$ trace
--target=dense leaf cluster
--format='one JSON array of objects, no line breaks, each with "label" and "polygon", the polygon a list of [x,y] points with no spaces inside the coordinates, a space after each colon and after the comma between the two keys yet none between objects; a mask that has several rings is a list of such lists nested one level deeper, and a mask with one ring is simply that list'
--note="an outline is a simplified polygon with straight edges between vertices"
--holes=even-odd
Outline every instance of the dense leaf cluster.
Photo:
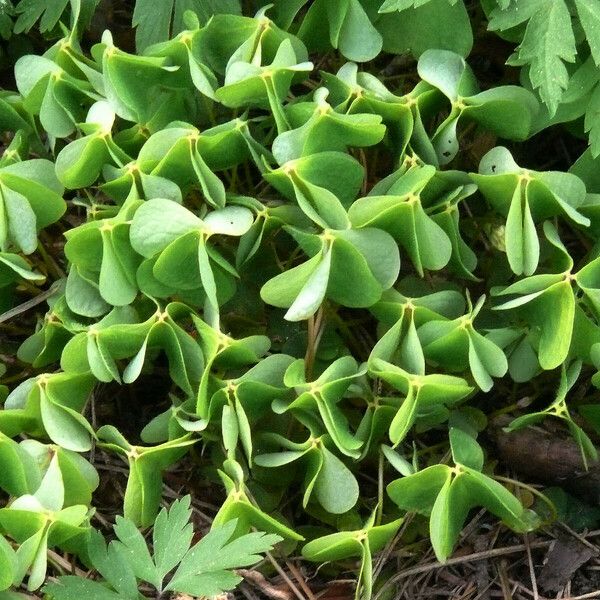
[{"label": "dense leaf cluster", "polygon": [[[483,131],[492,140],[522,141],[549,123],[581,118],[582,88],[572,89],[562,61],[574,60],[577,45],[561,32],[562,2],[528,1],[490,7],[490,24],[520,42],[513,62],[528,66],[529,86],[502,85],[482,90],[464,56],[471,50],[471,27],[462,1],[282,1],[244,17],[237,2],[224,3],[217,15],[210,2],[165,2],[157,12],[140,0],[134,13],[140,54],[119,49],[109,31],[86,53],[78,34],[91,7],[71,1],[71,28],[42,55],[23,55],[14,66],[17,91],[0,93],[0,122],[11,138],[0,164],[0,323],[19,314],[18,293],[39,293],[49,306],[34,331],[22,332],[17,358],[28,370],[7,376],[0,413],[0,486],[11,498],[0,514],[0,589],[26,581],[31,591],[43,585],[49,546],[75,553],[107,580],[103,598],[135,598],[140,579],[163,591],[209,594],[236,584],[228,569],[252,563],[281,536],[283,553],[298,548],[309,561],[360,559],[358,593],[369,598],[373,584],[371,556],[396,536],[406,510],[425,515],[436,556],[448,558],[471,508],[484,507],[517,532],[530,531],[540,519],[492,474],[477,438],[487,423],[479,401],[503,377],[525,387],[547,370],[560,387],[549,407],[515,419],[512,430],[553,416],[564,423],[588,462],[597,458],[594,445],[566,404],[570,388],[600,367],[600,258],[597,251],[600,193],[594,142],[570,172],[540,171],[519,165],[501,141],[473,159],[464,149],[468,138]],[[162,474],[187,455],[201,479],[220,480],[225,494],[210,535],[192,549],[186,502],[157,517],[153,559],[136,528],[154,524],[162,498]],[[108,546],[90,525],[98,476],[89,452],[94,447],[121,457],[128,474],[117,541]],[[154,373],[169,381],[168,397],[151,398],[154,411],[139,434],[96,419],[90,406],[107,401],[105,391],[129,385],[134,400]],[[400,84],[356,63],[376,59],[382,51],[418,55],[417,71]],[[596,69],[595,8],[584,0],[575,2],[589,49],[580,52],[572,80]],[[43,12],[24,0],[15,8],[30,28],[41,16],[41,27],[55,27],[67,3],[50,3]],[[58,599],[92,594],[98,583],[66,579],[45,589]],[[432,435],[451,451],[444,456],[409,444]],[[185,532],[175,557],[165,557],[170,527]],[[231,553],[231,561],[203,567],[212,551]],[[401,38],[408,11],[420,36]],[[107,567],[124,554],[129,557],[117,574]],[[598,411],[588,405],[580,412],[595,424]],[[61,232],[65,237],[52,252],[46,245]],[[446,14],[457,23],[448,42]],[[547,38],[542,55],[537,49],[540,29]],[[565,245],[576,235],[583,244]],[[593,113],[584,127],[595,128]]]}]

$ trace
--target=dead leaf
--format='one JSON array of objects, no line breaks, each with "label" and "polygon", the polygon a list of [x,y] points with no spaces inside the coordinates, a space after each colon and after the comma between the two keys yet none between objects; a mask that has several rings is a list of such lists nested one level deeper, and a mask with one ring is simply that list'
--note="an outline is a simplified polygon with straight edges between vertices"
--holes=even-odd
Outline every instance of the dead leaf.
[{"label": "dead leaf", "polygon": [[564,587],[578,569],[590,560],[596,554],[593,549],[571,536],[560,536],[550,548],[546,556],[542,570],[538,578],[538,583],[544,591],[559,591]]}]

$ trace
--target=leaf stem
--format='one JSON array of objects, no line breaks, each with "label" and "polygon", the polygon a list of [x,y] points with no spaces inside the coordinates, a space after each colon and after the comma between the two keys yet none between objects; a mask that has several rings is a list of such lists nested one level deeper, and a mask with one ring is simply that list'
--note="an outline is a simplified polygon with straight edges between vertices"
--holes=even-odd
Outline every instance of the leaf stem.
[{"label": "leaf stem", "polygon": [[379,452],[378,467],[378,502],[376,512],[375,526],[381,525],[383,513],[384,489],[384,479],[383,475],[384,471],[384,456],[380,446]]},{"label": "leaf stem", "polygon": [[541,492],[532,486],[511,478],[497,475],[494,475],[494,479],[502,483],[508,483],[525,490],[537,497],[545,503],[550,510],[550,517],[544,521],[547,523],[555,522],[558,518],[558,514],[555,506],[549,498]]},{"label": "leaf stem", "polygon": [[305,374],[307,381],[311,381],[313,376],[313,371],[317,350],[322,336],[324,325],[323,315],[324,315],[323,305],[321,305],[315,315],[311,315],[307,322],[307,332],[308,336],[307,343],[307,347],[305,357]]}]

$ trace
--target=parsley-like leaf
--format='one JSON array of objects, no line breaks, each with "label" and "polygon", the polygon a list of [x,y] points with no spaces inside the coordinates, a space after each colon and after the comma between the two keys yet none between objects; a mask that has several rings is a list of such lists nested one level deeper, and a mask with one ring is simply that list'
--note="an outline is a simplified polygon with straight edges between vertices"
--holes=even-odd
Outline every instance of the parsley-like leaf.
[{"label": "parsley-like leaf", "polygon": [[114,528],[115,532],[119,538],[119,542],[115,542],[116,547],[123,560],[129,564],[137,578],[151,583],[159,590],[161,586],[162,578],[158,577],[157,570],[152,559],[145,539],[132,521],[118,516]]},{"label": "parsley-like leaf", "polygon": [[[17,18],[14,27],[14,33],[21,33],[30,31],[35,24],[39,21],[39,30],[43,33],[50,31],[55,28],[58,23],[61,19],[68,5],[71,5],[71,15],[76,14],[80,15],[79,21],[86,23],[90,19],[93,12],[100,0],[21,0],[8,14],[16,14]],[[3,17],[3,10],[0,10],[0,17]]]},{"label": "parsley-like leaf", "polygon": [[[510,63],[518,65],[529,65],[529,76],[532,86],[539,91],[541,99],[548,106],[551,116],[555,113],[562,95],[568,84],[569,78],[568,72],[564,62],[574,62],[576,54],[576,48],[569,10],[563,0],[552,0],[540,4],[538,10],[534,12],[527,25],[523,39],[517,50],[517,57]],[[519,9],[513,4],[508,10],[520,10],[520,2]]]},{"label": "parsley-like leaf", "polygon": [[57,23],[68,4],[69,0],[21,0],[15,9],[18,16],[14,29],[15,33],[20,33],[28,31],[40,20],[40,31],[44,32],[52,29]]},{"label": "parsley-like leaf", "polygon": [[590,97],[587,104],[584,125],[585,130],[589,136],[589,142],[593,156],[598,156],[600,153],[600,85],[597,85]]},{"label": "parsley-like leaf", "polygon": [[[276,535],[255,532],[233,539],[238,520],[233,520],[212,530],[190,549],[193,536],[193,527],[191,523],[190,496],[186,497],[174,502],[169,510],[163,509],[155,521],[153,535],[154,552],[152,556],[144,537],[131,520],[118,517],[114,529],[118,539],[107,545],[102,535],[96,531],[91,534],[88,550],[91,562],[105,583],[69,576],[59,577],[58,582],[47,585],[43,590],[53,600],[77,600],[86,597],[96,600],[135,600],[138,596],[138,581],[149,583],[161,594],[167,590],[202,597],[212,597],[234,588],[241,579],[232,570],[253,565],[282,538]],[[165,577],[176,570],[168,585],[164,586]]]},{"label": "parsley-like leaf", "polygon": [[[551,115],[554,115],[569,81],[569,75],[565,63],[574,62],[577,52],[572,16],[565,0],[496,0],[498,7],[490,13],[489,29],[495,31],[506,31],[526,23],[523,38],[514,56],[509,59],[508,64],[529,67],[529,76],[532,86],[539,91],[540,98],[547,106]],[[599,65],[600,57],[600,5],[594,0],[574,0],[579,19],[595,62]]]},{"label": "parsley-like leaf", "polygon": [[[396,11],[401,11],[410,8],[418,8],[430,2],[432,0],[385,0],[379,9],[379,13],[388,13]],[[456,4],[457,0],[448,0],[451,5]]]},{"label": "parsley-like leaf", "polygon": [[75,576],[64,576],[59,578],[58,582],[49,584],[44,587],[44,591],[48,596],[54,600],[80,600],[84,598],[96,600],[124,600],[125,597],[111,590],[100,583],[87,579]]},{"label": "parsley-like leaf", "polygon": [[189,496],[173,503],[169,511],[162,510],[156,520],[153,533],[154,551],[154,561],[161,580],[173,569],[178,565],[190,548],[193,536],[193,526],[189,521],[191,514]]},{"label": "parsley-like leaf", "polygon": [[234,587],[240,580],[237,576],[226,572],[230,569],[252,565],[259,561],[262,553],[269,551],[281,538],[275,535],[256,532],[245,535],[230,541],[236,526],[236,521],[232,520],[220,527],[211,531],[187,553],[166,589],[199,596],[210,596],[215,594],[217,590],[225,591]]},{"label": "parsley-like leaf", "polygon": [[600,66],[600,3],[596,0],[575,0],[575,4],[577,12],[595,63]]},{"label": "parsley-like leaf", "polygon": [[137,581],[133,571],[128,561],[123,560],[117,546],[114,542],[107,546],[106,542],[102,534],[97,531],[92,531],[90,535],[90,539],[88,543],[88,553],[93,565],[98,572],[120,595],[123,598],[134,600],[138,597],[137,585]]},{"label": "parsley-like leaf", "polygon": [[490,14],[489,29],[493,31],[503,31],[510,29],[528,21],[533,15],[543,7],[547,0],[519,0],[518,8],[515,3],[502,3],[497,0],[498,8],[494,9]]}]

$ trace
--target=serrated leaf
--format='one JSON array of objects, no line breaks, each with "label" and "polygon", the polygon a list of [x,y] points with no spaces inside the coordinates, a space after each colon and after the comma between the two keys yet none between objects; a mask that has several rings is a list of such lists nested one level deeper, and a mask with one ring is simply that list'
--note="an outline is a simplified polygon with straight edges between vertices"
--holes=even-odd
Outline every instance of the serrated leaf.
[{"label": "serrated leaf", "polygon": [[[575,38],[573,32],[570,13],[564,0],[549,0],[540,4],[529,20],[524,37],[518,48],[518,64],[524,64],[529,65],[529,77],[534,89],[539,89],[540,97],[548,107],[551,115],[555,114],[562,95],[568,84],[568,72],[564,63],[574,61],[576,54]],[[521,3],[515,3],[513,8],[508,10],[518,11]]]},{"label": "serrated leaf", "polygon": [[64,576],[59,578],[57,583],[51,583],[45,586],[43,591],[55,600],[80,600],[83,598],[92,598],[95,600],[123,600],[123,596],[108,589],[105,585],[91,580],[76,576]]},{"label": "serrated leaf", "polygon": [[[88,552],[95,569],[103,576],[121,596],[128,599],[135,600],[138,594],[137,587],[137,581],[133,572],[128,562],[122,558],[118,551],[116,544],[110,544],[108,547],[105,540],[100,532],[94,530],[90,534],[90,538],[88,544]],[[59,578],[59,581],[69,587],[68,583]]]},{"label": "serrated leaf", "polygon": [[600,65],[600,4],[594,0],[575,0],[575,4],[579,18],[587,39],[591,52],[593,58],[596,65]]},{"label": "serrated leaf", "polygon": [[597,85],[594,89],[587,103],[584,122],[584,126],[585,130],[588,134],[590,149],[592,156],[597,157],[600,153],[600,85]]},{"label": "serrated leaf", "polygon": [[130,566],[136,577],[142,580],[153,584],[156,588],[160,588],[162,579],[159,575],[152,559],[150,555],[146,541],[138,529],[132,521],[123,517],[117,516],[116,523],[114,529],[119,541],[115,543],[119,556]]},{"label": "serrated leaf", "polygon": [[52,30],[62,15],[70,0],[21,0],[15,8],[15,12],[19,15],[13,29],[17,33],[27,32],[40,20],[40,31],[44,32]]},{"label": "serrated leaf", "polygon": [[162,509],[155,522],[153,536],[154,560],[158,574],[162,580],[183,558],[185,554],[189,549],[193,538],[193,524],[189,522],[191,516],[190,497],[186,496],[180,500],[175,501],[168,510]]},{"label": "serrated leaf", "polygon": [[[224,591],[221,587],[223,583],[223,571],[255,564],[261,558],[260,554],[269,551],[281,538],[277,535],[255,532],[230,540],[236,528],[236,521],[232,520],[223,525],[212,530],[188,551],[165,590],[185,592],[192,588],[195,595],[215,594]],[[239,580],[230,576],[225,579],[228,590],[232,581],[234,586]]]}]

